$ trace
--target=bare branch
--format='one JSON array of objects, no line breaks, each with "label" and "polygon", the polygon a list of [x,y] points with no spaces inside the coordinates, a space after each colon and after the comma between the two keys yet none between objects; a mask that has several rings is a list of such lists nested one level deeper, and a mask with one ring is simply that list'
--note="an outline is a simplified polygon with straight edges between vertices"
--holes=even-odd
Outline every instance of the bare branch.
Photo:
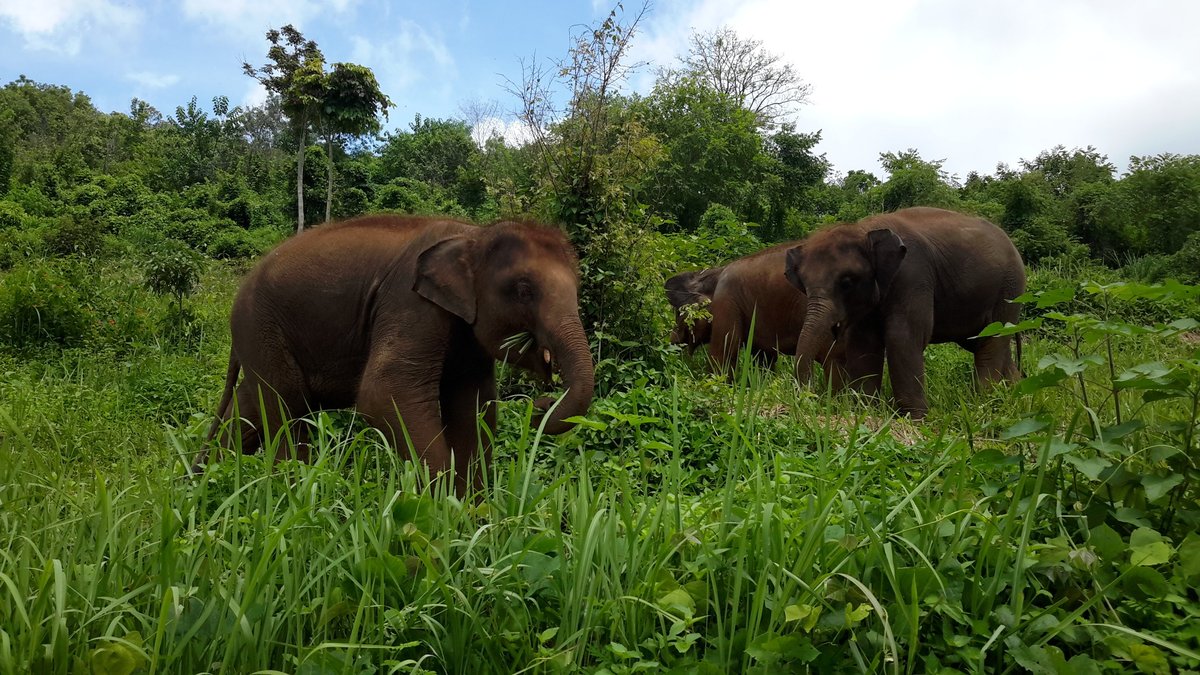
[{"label": "bare branch", "polygon": [[[763,127],[773,127],[785,118],[794,107],[806,103],[811,92],[811,86],[802,80],[792,64],[784,62],[782,57],[764,49],[761,41],[741,38],[731,29],[726,27],[711,32],[693,33],[688,54],[680,59],[684,70],[718,92],[728,95],[755,114]],[[674,77],[679,75],[671,71],[660,71],[660,77],[667,73]]]}]

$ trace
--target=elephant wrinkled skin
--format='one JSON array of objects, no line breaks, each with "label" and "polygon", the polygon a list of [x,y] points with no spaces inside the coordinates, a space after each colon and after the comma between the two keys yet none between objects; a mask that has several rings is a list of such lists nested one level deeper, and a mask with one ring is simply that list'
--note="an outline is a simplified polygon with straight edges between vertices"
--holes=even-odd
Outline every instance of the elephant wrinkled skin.
[{"label": "elephant wrinkled skin", "polygon": [[[675,311],[676,324],[671,334],[671,343],[682,345],[690,353],[702,345],[709,344],[709,359],[715,369],[731,374],[735,368],[739,353],[749,339],[752,353],[757,361],[770,367],[780,355],[793,355],[806,313],[807,300],[805,295],[790,284],[784,274],[786,253],[799,242],[790,242],[773,246],[735,260],[721,267],[676,274],[665,283],[668,299]],[[710,316],[688,317],[689,307],[707,309]],[[835,354],[827,354],[818,360],[829,367],[837,360]],[[834,380],[837,370],[832,368],[828,374]],[[753,338],[749,334],[753,322]]]},{"label": "elephant wrinkled skin", "polygon": [[[431,477],[452,471],[458,494],[480,484],[482,471],[490,462],[490,438],[479,432],[478,413],[493,433],[496,427],[494,362],[505,359],[548,380],[557,365],[568,391],[544,423],[547,433],[561,433],[572,427],[564,418],[585,414],[592,396],[594,380],[592,356],[578,313],[578,262],[562,231],[549,227],[508,221],[484,227],[454,220],[375,214],[313,229],[291,238],[266,255],[241,284],[231,315],[232,348],[224,393],[209,438],[210,443],[224,428],[219,444],[252,452],[262,444],[261,424],[273,432],[290,419],[313,410],[354,407],[400,451],[408,447],[429,466]],[[524,331],[531,337],[520,350],[509,339]],[[302,436],[304,424],[292,427]]]},{"label": "elephant wrinkled skin", "polygon": [[1008,302],[1024,292],[1026,281],[1023,260],[1003,230],[986,220],[942,209],[915,207],[817,231],[787,253],[787,280],[808,295],[807,313],[797,346],[797,377],[803,382],[809,378],[812,360],[834,342],[843,343],[848,380],[865,393],[876,394],[880,388],[885,354],[895,399],[901,411],[921,419],[928,410],[924,387],[924,348],[931,343],[955,342],[974,354],[976,381],[984,387],[1000,379],[1018,379],[1019,371],[1011,356],[1009,336],[975,338],[983,328],[994,321],[1017,322],[1021,305]]}]

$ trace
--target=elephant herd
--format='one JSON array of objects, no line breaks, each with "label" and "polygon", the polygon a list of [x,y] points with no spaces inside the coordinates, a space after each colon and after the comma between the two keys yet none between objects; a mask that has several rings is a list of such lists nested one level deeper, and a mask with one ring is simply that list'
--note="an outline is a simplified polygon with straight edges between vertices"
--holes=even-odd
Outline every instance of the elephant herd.
[{"label": "elephant herd", "polygon": [[[555,369],[561,374],[566,395],[534,402],[547,418],[534,420],[548,434],[570,430],[570,417],[586,414],[594,389],[593,363],[578,307],[578,261],[563,232],[553,227],[506,221],[485,227],[443,218],[373,214],[306,231],[270,251],[243,280],[231,311],[231,353],[218,412],[193,471],[205,463],[210,444],[252,453],[265,443],[265,430],[291,429],[293,444],[278,443],[277,460],[293,452],[306,459],[306,426],[295,418],[313,410],[354,408],[396,448],[410,448],[434,476],[452,477],[458,495],[480,486],[496,428],[496,360],[514,364],[549,382]],[[885,358],[898,408],[918,419],[926,413],[923,348],[930,343],[955,342],[974,354],[976,379],[983,385],[1019,374],[1005,337],[975,338],[992,321],[1016,322],[1021,307],[1009,301],[1025,291],[1022,259],[1002,230],[985,220],[934,208],[910,208],[820,230],[801,241],[778,245],[712,269],[675,275],[665,285],[677,317],[671,340],[691,350],[706,343],[715,367],[729,371],[743,347],[769,364],[780,354],[795,355],[797,377],[806,382],[814,361],[821,362],[834,390],[848,386],[867,394],[879,393]]]}]

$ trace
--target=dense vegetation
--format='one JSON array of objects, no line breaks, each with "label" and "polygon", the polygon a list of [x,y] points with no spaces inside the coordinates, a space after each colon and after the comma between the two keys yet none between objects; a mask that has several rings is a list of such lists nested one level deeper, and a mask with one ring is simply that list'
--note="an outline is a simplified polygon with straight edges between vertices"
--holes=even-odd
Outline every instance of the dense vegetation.
[{"label": "dense vegetation", "polygon": [[[261,108],[191,101],[166,116],[135,99],[127,113],[100,113],[82,92],[19,78],[0,91],[0,673],[169,672],[705,672],[1193,672],[1200,669],[1200,330],[1200,220],[1200,156],[1133,157],[1123,175],[1098,150],[1054,147],[1027,161],[958,179],[912,149],[881,153],[885,179],[863,169],[835,175],[819,150],[820,132],[798,132],[793,113],[808,91],[790,68],[730,32],[696,36],[691,52],[644,97],[620,92],[625,52],[638,20],[618,14],[581,34],[561,64],[529,68],[512,89],[534,134],[524,145],[475,138],[467,120],[416,118],[407,128],[379,135],[361,114],[339,127],[323,120],[320,52],[297,34],[275,34],[275,63],[295,57]],[[564,225],[581,255],[584,310],[597,361],[598,398],[578,430],[555,439],[528,430],[530,383],[507,373],[494,476],[479,504],[414,490],[420,469],[401,462],[347,412],[312,416],[318,450],[313,465],[232,456],[195,482],[178,481],[187,455],[197,450],[221,387],[228,347],[228,307],[241,272],[298,226],[370,211],[453,214],[478,220],[523,216]],[[1026,341],[1023,383],[985,395],[970,393],[968,355],[952,345],[929,350],[930,418],[918,426],[892,416],[886,404],[798,389],[783,363],[772,373],[745,366],[732,386],[665,344],[670,315],[660,284],[671,272],[715,264],[830,223],[922,203],[982,214],[1007,229],[1030,265],[1030,293],[1022,325]],[[712,76],[702,55],[739,59],[788,86],[774,99]],[[353,64],[334,64],[368,84],[375,82]]]}]

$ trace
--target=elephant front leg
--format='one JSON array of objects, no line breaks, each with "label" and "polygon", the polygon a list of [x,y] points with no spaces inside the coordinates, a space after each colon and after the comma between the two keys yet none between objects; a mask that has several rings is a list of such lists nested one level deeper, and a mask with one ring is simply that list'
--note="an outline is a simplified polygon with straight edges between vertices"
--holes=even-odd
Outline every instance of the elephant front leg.
[{"label": "elephant front leg", "polygon": [[836,368],[838,360],[844,371],[842,375],[845,384],[860,393],[870,397],[878,396],[882,385],[885,349],[881,326],[873,322],[848,328],[841,339],[845,342],[845,348],[839,351],[835,345],[834,358]]},{"label": "elephant front leg", "polygon": [[890,371],[890,379],[896,404],[901,413],[910,415],[914,420],[923,420],[928,410],[924,384],[925,379],[924,366],[924,349],[928,342],[929,329],[908,321],[901,321],[888,324],[885,338],[886,358]]},{"label": "elephant front leg", "polygon": [[438,477],[452,471],[450,447],[443,428],[440,401],[441,358],[398,358],[386,349],[384,354],[371,357],[365,370],[356,399],[356,407],[369,423],[383,432],[396,452],[405,454],[414,461],[421,460],[428,468],[431,481],[436,481]]},{"label": "elephant front leg", "polygon": [[491,468],[493,439],[497,425],[496,399],[497,395],[494,373],[489,363],[487,374],[450,381],[443,381],[442,412],[446,436],[453,455],[456,493],[461,497],[471,489],[481,498],[485,473]]}]

